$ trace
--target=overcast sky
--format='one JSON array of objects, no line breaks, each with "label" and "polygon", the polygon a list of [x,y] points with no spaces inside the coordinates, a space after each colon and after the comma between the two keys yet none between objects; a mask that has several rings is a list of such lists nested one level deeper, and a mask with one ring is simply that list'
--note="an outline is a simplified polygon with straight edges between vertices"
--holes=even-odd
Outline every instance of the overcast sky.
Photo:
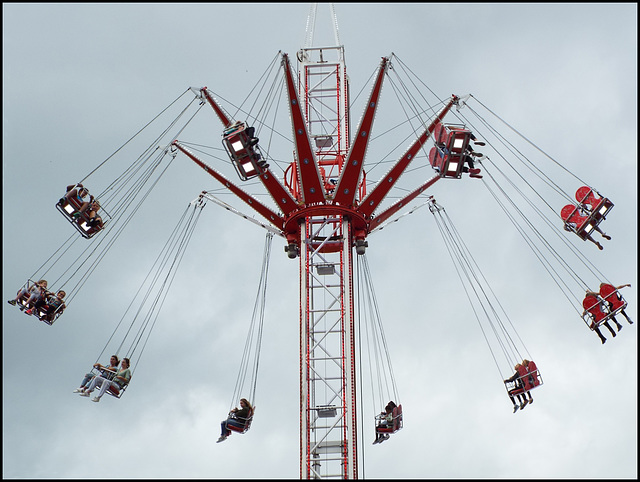
[{"label": "overcast sky", "polygon": [[[298,262],[286,258],[282,237],[273,241],[261,366],[256,395],[257,415],[250,431],[216,445],[220,423],[229,409],[259,278],[265,231],[212,203],[207,204],[131,384],[121,400],[106,396],[98,405],[72,393],[103,348],[183,210],[200,191],[218,189],[216,181],[182,155],[177,157],[149,200],[61,318],[51,327],[3,302],[3,478],[295,478],[299,477],[298,338]],[[426,207],[371,236],[367,252],[405,417],[405,427],[384,444],[373,446],[373,409],[366,388],[361,395],[366,408],[360,476],[371,478],[637,478],[637,327],[619,317],[624,329],[603,346],[531,252],[485,189],[485,180],[439,181],[430,191],[454,221],[544,376],[544,385],[533,392],[536,403],[515,414],[431,214]],[[82,179],[155,115],[188,88],[206,86],[238,106],[279,51],[293,55],[303,46],[309,4],[3,4],[3,296],[6,301],[74,231],[54,207],[67,185]],[[591,243],[571,240],[612,283],[633,285],[623,290],[630,317],[637,322],[637,4],[335,4],[341,42],[344,46],[353,95],[363,89],[382,57],[394,53],[440,97],[472,94],[568,169],[612,200],[615,206],[601,227],[613,237],[600,252]],[[189,140],[220,147],[220,123],[207,111],[210,133]],[[319,6],[316,28],[331,31],[327,3]],[[367,156],[386,155],[387,146],[371,147]],[[402,122],[379,113],[377,124]],[[391,103],[392,89],[384,88],[382,100]],[[360,121],[360,107],[352,113],[352,125]],[[564,186],[571,193],[579,186],[570,182]],[[587,278],[595,290],[600,280]]]}]

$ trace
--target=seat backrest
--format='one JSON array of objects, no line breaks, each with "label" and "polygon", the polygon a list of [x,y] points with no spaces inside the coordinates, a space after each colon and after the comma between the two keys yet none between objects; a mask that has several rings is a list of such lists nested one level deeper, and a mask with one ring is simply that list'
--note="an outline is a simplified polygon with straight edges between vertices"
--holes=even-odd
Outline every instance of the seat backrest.
[{"label": "seat backrest", "polygon": [[443,156],[438,148],[434,146],[435,147],[432,147],[429,153],[429,161],[432,167],[438,168],[442,171],[443,160]]},{"label": "seat backrest", "polygon": [[529,363],[527,367],[529,372],[533,375],[533,380],[534,386],[538,386],[540,384],[540,380],[538,371],[535,362],[531,361],[529,361]]},{"label": "seat backrest", "polygon": [[520,377],[520,379],[525,389],[525,390],[529,390],[533,388],[532,379],[531,380],[529,376],[529,372],[527,369],[524,365],[520,365],[518,368],[518,373]]},{"label": "seat backrest", "polygon": [[594,318],[596,322],[601,321],[606,315],[602,310],[600,301],[593,295],[586,295],[583,301],[583,306],[585,310],[591,314]]},{"label": "seat backrest", "polygon": [[445,129],[442,123],[438,122],[434,130],[433,135],[434,142],[438,144],[439,143],[446,143],[447,138],[447,134]]},{"label": "seat backrest", "polygon": [[563,207],[561,211],[561,217],[565,222],[570,223],[575,223],[578,227],[582,224],[587,220],[587,216],[581,216],[578,211],[577,207],[571,204],[570,204]]},{"label": "seat backrest", "polygon": [[601,284],[599,292],[602,298],[607,302],[611,304],[612,310],[616,310],[623,307],[625,303],[619,293],[613,285],[607,284]]},{"label": "seat backrest", "polygon": [[576,192],[575,197],[578,203],[587,205],[591,206],[591,209],[594,209],[597,204],[599,203],[600,199],[596,198],[593,190],[586,186],[584,186],[579,188]]},{"label": "seat backrest", "polygon": [[[227,429],[241,433],[244,433],[249,430],[255,411],[255,407],[253,407],[253,410],[250,410],[248,417],[245,419],[243,424],[241,427],[237,427],[232,425],[228,425]],[[239,422],[243,422],[242,418],[238,418],[237,421]]]}]

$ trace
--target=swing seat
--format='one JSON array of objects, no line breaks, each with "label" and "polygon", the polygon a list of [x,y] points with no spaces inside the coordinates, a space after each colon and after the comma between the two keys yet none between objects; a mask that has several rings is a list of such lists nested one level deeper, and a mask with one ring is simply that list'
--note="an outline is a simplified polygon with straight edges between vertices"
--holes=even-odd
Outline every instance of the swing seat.
[{"label": "swing seat", "polygon": [[401,404],[396,407],[395,406],[392,412],[393,418],[392,424],[390,426],[386,425],[381,425],[384,417],[380,415],[376,415],[376,433],[395,433],[401,429],[403,425],[402,408]]},{"label": "swing seat", "polygon": [[[64,310],[57,310],[52,313],[48,304],[44,304],[37,307],[32,305],[28,305],[29,293],[25,293],[16,301],[16,305],[24,312],[30,308],[32,311],[32,315],[37,317],[41,321],[51,326]],[[23,287],[24,289],[29,290],[36,283],[29,278]],[[51,294],[48,290],[44,295],[44,298]]]},{"label": "swing seat", "polygon": [[580,207],[570,204],[563,207],[561,211],[561,217],[564,221],[564,226],[565,230],[571,231],[577,234],[582,240],[587,240],[597,225],[605,218],[596,216],[592,213],[587,216],[580,215]]},{"label": "swing seat", "polygon": [[[112,371],[105,368],[101,369],[92,367],[91,371],[94,375],[110,381],[115,377],[116,373]],[[122,387],[112,385],[107,389],[105,393],[119,399],[123,394],[129,384],[129,382]]]},{"label": "swing seat", "polygon": [[530,361],[528,367],[521,365],[518,371],[519,377],[510,382],[505,382],[505,386],[509,395],[514,396],[530,391],[542,385],[543,381],[539,371],[536,365],[533,361]]},{"label": "swing seat", "polygon": [[53,307],[48,304],[45,304],[38,308],[39,309],[33,308],[38,311],[33,313],[35,315],[42,321],[51,326],[58,318],[62,314],[63,310],[62,307],[58,307],[58,309],[53,309]]},{"label": "swing seat", "polygon": [[[586,186],[582,186],[576,191],[575,198],[582,207],[592,213],[594,219],[604,219],[614,205],[608,198],[600,197],[599,193]],[[597,193],[598,197],[595,197]]]},{"label": "swing seat", "polygon": [[543,384],[542,378],[536,365],[534,361],[530,361],[528,367],[529,374],[533,376],[533,382],[534,388],[538,386]]},{"label": "swing seat", "polygon": [[514,396],[517,395],[521,394],[525,391],[523,387],[519,384],[520,380],[520,378],[519,378],[515,380],[517,381],[510,382],[506,382],[505,385],[507,390],[509,394]]},{"label": "swing seat", "polygon": [[257,166],[259,161],[263,158],[258,147],[249,136],[246,131],[246,124],[242,123],[232,129],[228,129],[225,133],[223,139],[223,144],[239,176],[243,180],[247,180],[259,175]]},{"label": "swing seat", "polygon": [[103,227],[101,228],[97,226],[88,226],[89,218],[87,212],[83,213],[76,219],[72,215],[80,209],[80,206],[76,199],[69,199],[62,197],[55,206],[84,238],[89,239],[104,228],[106,222],[103,218]]},{"label": "swing seat", "polygon": [[123,394],[128,384],[125,384],[125,386],[121,388],[117,386],[111,385],[107,391],[105,392],[112,396],[119,399]]},{"label": "swing seat", "polygon": [[600,295],[605,302],[610,306],[610,311],[616,314],[623,310],[627,307],[627,303],[618,292],[613,285],[607,284],[603,284],[600,288]]},{"label": "swing seat", "polygon": [[[244,424],[240,427],[228,424],[227,427],[228,430],[242,434],[246,433],[250,428],[253,417],[255,410],[255,406],[249,416],[244,422]],[[239,418],[236,418],[234,413],[230,412],[229,417],[231,419],[235,419],[236,421],[241,423],[243,421]]]},{"label": "swing seat", "polygon": [[523,364],[518,370],[520,377],[518,378],[521,382],[524,391],[529,391],[535,388],[534,378]]},{"label": "swing seat", "polygon": [[440,172],[441,177],[450,178],[461,178],[464,165],[464,159],[469,147],[469,143],[471,139],[471,132],[463,127],[438,123],[434,131],[434,139],[437,145],[430,150],[429,157],[430,164]]},{"label": "swing seat", "polygon": [[583,318],[585,322],[590,328],[593,331],[612,318],[617,313],[607,311],[603,305],[603,301],[600,300],[593,295],[587,295],[583,301],[583,307],[587,312]]}]

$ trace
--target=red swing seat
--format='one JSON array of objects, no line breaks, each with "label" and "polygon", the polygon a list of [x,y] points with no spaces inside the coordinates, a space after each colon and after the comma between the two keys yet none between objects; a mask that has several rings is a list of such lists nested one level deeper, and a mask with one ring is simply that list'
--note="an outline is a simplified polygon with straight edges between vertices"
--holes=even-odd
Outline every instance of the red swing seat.
[{"label": "red swing seat", "polygon": [[532,390],[543,384],[543,381],[539,371],[536,365],[533,361],[530,361],[528,367],[521,365],[518,371],[519,377],[511,382],[506,382],[505,385],[508,393],[513,396],[521,394]]},{"label": "red swing seat", "polygon": [[[239,427],[233,425],[227,424],[227,429],[238,433],[243,434],[247,432],[250,428],[253,417],[255,411],[255,407],[252,408],[254,409],[250,411],[249,417],[245,420],[243,425]],[[237,420],[239,422],[241,422],[241,419],[235,417],[235,413],[231,412],[230,411],[229,418]]]},{"label": "red swing seat", "polygon": [[575,197],[578,203],[582,205],[583,208],[590,212],[594,220],[603,220],[612,208],[615,205],[607,198],[602,197],[594,190],[587,186],[581,186],[576,192]]},{"label": "red swing seat", "polygon": [[602,284],[599,291],[602,298],[608,305],[611,313],[616,314],[623,310],[627,307],[627,303],[622,297],[613,285],[607,284]]},{"label": "red swing seat", "polygon": [[436,146],[431,149],[429,153],[429,161],[431,165],[439,171],[441,177],[450,178],[461,178],[464,165],[464,160],[471,138],[471,132],[462,126],[438,123],[434,130],[434,139]]},{"label": "red swing seat", "polygon": [[247,180],[259,175],[257,164],[263,158],[259,149],[258,145],[254,143],[246,131],[247,127],[245,123],[239,123],[231,127],[226,130],[223,139],[223,144],[239,176],[243,180]]},{"label": "red swing seat", "polygon": [[606,309],[603,305],[603,301],[598,299],[595,295],[586,295],[583,301],[583,306],[587,313],[585,314],[584,321],[590,328],[593,331],[613,317],[615,313],[606,311]]},{"label": "red swing seat", "polygon": [[592,214],[587,216],[581,215],[581,208],[572,204],[570,204],[563,207],[560,214],[564,222],[565,229],[576,233],[581,239],[586,240],[588,239],[595,228],[604,218],[602,217],[598,218]]},{"label": "red swing seat", "polygon": [[376,433],[395,433],[403,427],[402,405],[401,404],[394,408],[392,412],[393,420],[391,425],[382,425],[381,422],[383,421],[384,417],[380,415],[376,416]]},{"label": "red swing seat", "polygon": [[530,361],[527,367],[528,371],[533,377],[533,382],[534,388],[538,386],[543,384],[542,378],[536,365],[534,361]]}]

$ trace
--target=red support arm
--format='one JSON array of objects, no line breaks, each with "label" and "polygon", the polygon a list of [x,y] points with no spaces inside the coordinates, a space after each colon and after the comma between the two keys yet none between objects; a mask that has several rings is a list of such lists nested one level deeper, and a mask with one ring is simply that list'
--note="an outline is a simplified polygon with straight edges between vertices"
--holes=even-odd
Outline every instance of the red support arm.
[{"label": "red support arm", "polygon": [[275,203],[276,203],[287,218],[300,207],[290,193],[275,175],[268,169],[262,171],[260,178],[263,184],[270,194]]},{"label": "red support arm", "polygon": [[338,204],[349,207],[353,206],[357,192],[358,181],[359,181],[364,163],[364,159],[370,136],[371,129],[377,108],[378,104],[378,100],[381,90],[385,74],[388,68],[389,63],[389,58],[383,57],[373,89],[355,139],[335,190],[334,201]]},{"label": "red support arm", "polygon": [[284,228],[284,219],[259,201],[234,184],[221,174],[199,159],[176,141],[171,144],[181,151],[238,197],[261,215],[277,228],[282,231]]},{"label": "red support arm", "polygon": [[223,111],[216,101],[211,96],[206,87],[202,87],[201,91],[210,105],[211,105],[216,113],[223,124],[225,128],[231,126],[232,122]]},{"label": "red support arm", "polygon": [[395,164],[389,172],[367,196],[361,202],[358,211],[365,217],[370,218],[375,209],[392,188],[418,152],[420,148],[424,145],[434,130],[437,124],[441,121],[451,108],[458,100],[458,97],[454,95],[447,104],[431,123],[423,133],[406,152],[402,158]]},{"label": "red support arm", "polygon": [[324,188],[321,181],[321,177],[309,138],[303,114],[295,87],[292,71],[287,54],[283,54],[283,63],[285,71],[287,89],[292,122],[293,126],[295,147],[297,156],[297,162],[298,178],[300,182],[300,190],[305,205],[324,202],[325,200]]},{"label": "red support arm", "polygon": [[390,217],[423,192],[441,178],[441,175],[436,175],[424,184],[384,211],[380,214],[374,217],[370,224],[369,231],[370,232],[377,228]]}]

